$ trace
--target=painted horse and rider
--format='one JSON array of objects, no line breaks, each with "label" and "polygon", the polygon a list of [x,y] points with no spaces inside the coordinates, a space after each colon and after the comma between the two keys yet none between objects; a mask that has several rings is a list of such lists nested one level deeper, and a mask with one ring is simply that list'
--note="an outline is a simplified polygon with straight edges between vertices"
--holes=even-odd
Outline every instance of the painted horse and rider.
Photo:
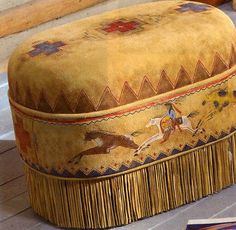
[{"label": "painted horse and rider", "polygon": [[167,110],[167,111],[162,118],[160,126],[162,134],[163,133],[165,133],[167,131],[173,131],[177,128],[181,131],[180,125],[182,122],[182,121],[181,117],[176,118],[176,113],[181,114],[181,112],[174,104],[170,103],[165,103],[164,105],[166,106]]}]

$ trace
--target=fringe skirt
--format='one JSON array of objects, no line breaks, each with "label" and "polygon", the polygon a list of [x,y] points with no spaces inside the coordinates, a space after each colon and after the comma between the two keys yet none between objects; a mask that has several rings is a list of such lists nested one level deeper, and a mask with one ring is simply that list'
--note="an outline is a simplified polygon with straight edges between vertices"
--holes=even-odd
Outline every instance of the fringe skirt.
[{"label": "fringe skirt", "polygon": [[25,169],[29,190],[30,199],[33,209],[41,216],[61,227],[78,228],[106,228],[128,224],[139,219],[151,216],[177,207],[192,202],[210,194],[220,191],[222,189],[235,183],[236,177],[236,158],[235,143],[236,134],[231,134],[225,138],[200,148],[177,155],[164,160],[159,161],[154,164],[141,168],[116,176],[102,179],[88,180],[81,180],[77,179],[71,180],[43,174],[25,165]]}]

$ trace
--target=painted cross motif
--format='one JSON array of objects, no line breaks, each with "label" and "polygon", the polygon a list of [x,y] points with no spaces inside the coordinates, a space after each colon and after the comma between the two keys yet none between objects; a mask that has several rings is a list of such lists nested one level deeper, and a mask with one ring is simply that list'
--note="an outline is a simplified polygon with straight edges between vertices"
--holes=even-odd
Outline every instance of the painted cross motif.
[{"label": "painted cross motif", "polygon": [[59,51],[60,51],[60,47],[64,46],[66,44],[60,41],[52,43],[51,43],[47,41],[45,42],[43,42],[39,44],[33,46],[34,49],[29,52],[28,54],[32,57],[36,56],[43,53],[43,54],[48,55],[50,55]]},{"label": "painted cross motif", "polygon": [[30,147],[31,147],[31,142],[29,132],[25,130],[23,126],[23,122],[22,119],[16,116],[16,123],[14,123],[15,132],[16,138],[17,139],[21,150],[25,153],[27,153],[27,148]]},{"label": "painted cross motif", "polygon": [[186,3],[181,5],[180,5],[178,9],[176,9],[177,11],[182,12],[186,12],[190,11],[195,12],[200,12],[207,11],[210,7],[209,5],[203,4],[190,3]]},{"label": "painted cross motif", "polygon": [[132,20],[134,21],[126,21],[122,19],[121,18],[120,20],[113,22],[107,25],[103,28],[101,29],[104,31],[108,33],[115,32],[122,32],[122,33],[138,29],[140,26],[140,22],[136,21]]}]

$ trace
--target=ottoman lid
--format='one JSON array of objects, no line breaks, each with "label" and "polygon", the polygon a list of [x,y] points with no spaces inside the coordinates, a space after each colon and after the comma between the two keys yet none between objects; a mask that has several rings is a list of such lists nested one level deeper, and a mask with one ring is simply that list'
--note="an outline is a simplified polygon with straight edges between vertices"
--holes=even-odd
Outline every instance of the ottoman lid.
[{"label": "ottoman lid", "polygon": [[236,64],[236,35],[234,25],[224,13],[209,5],[199,3],[182,1],[165,1],[163,2],[143,4],[117,10],[74,22],[42,32],[30,38],[18,47],[13,54],[9,63],[9,96],[16,102],[26,107],[48,113],[86,113],[110,109],[164,93],[214,76],[223,72]]}]

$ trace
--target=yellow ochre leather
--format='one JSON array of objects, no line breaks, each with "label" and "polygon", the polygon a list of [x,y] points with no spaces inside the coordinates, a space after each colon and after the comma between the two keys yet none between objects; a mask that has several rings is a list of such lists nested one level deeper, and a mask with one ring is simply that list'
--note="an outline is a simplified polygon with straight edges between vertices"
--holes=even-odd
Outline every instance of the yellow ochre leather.
[{"label": "yellow ochre leather", "polygon": [[[166,1],[162,2],[142,4],[125,8],[80,20],[36,34],[18,47],[13,54],[9,63],[9,74],[10,96],[18,103],[29,108],[45,112],[56,113],[84,113],[105,110],[149,98],[208,78],[216,75],[231,67],[230,61],[236,46],[236,33],[232,22],[224,13],[213,7],[198,3],[182,1]],[[46,43],[46,47],[37,48]]]},{"label": "yellow ochre leather", "polygon": [[212,144],[230,136],[235,132],[236,81],[235,77],[236,67],[236,32],[233,24],[227,16],[219,10],[206,4],[182,1],[165,1],[138,5],[114,11],[67,24],[38,34],[26,41],[16,49],[9,62],[9,93],[18,149],[24,161],[36,171],[64,178],[87,179],[114,176],[164,161]]}]

